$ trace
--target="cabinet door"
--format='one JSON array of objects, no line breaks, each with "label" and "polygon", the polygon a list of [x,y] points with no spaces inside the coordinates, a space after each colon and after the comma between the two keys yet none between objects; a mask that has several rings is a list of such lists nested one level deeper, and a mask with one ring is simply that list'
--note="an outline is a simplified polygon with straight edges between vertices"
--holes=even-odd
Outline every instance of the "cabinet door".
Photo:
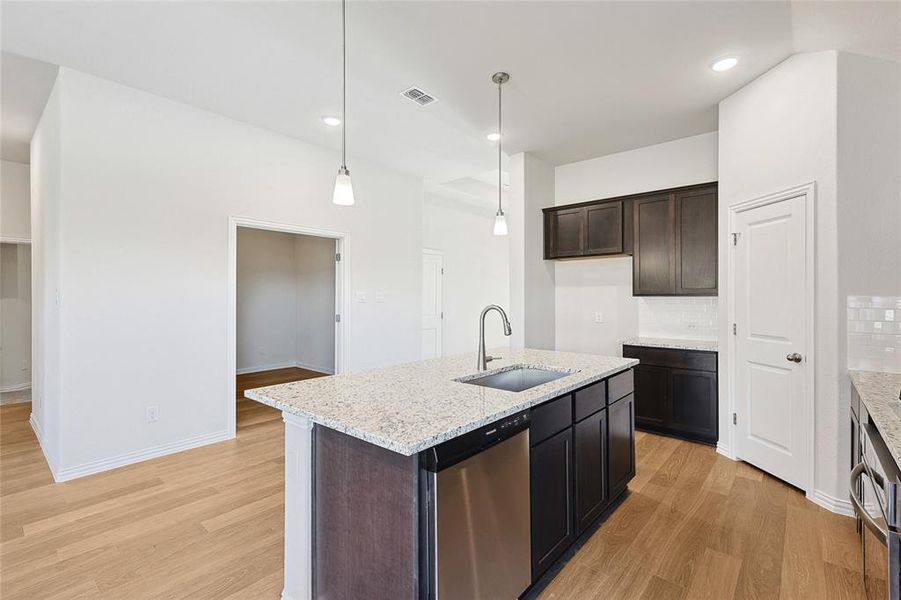
[{"label": "cabinet door", "polygon": [[635,417],[637,425],[658,429],[664,427],[668,420],[668,400],[669,376],[668,369],[661,367],[653,367],[640,364],[634,367],[634,387]]},{"label": "cabinet door", "polygon": [[531,464],[531,522],[532,544],[532,573],[534,581],[568,548],[575,538],[572,509],[573,471],[573,429],[569,428],[531,448],[530,460]]},{"label": "cabinet door", "polygon": [[635,414],[634,394],[625,397],[615,402],[608,407],[608,463],[609,475],[608,482],[610,498],[614,498],[624,489],[635,474],[635,452],[634,448]]},{"label": "cabinet door", "polygon": [[578,256],[583,254],[585,246],[585,208],[579,208],[556,210],[547,213],[547,229],[548,241],[547,258]]},{"label": "cabinet door", "polygon": [[717,186],[675,193],[676,232],[675,239],[675,293],[682,295],[717,295]]},{"label": "cabinet door", "polygon": [[675,250],[674,201],[672,195],[665,194],[634,199],[633,208],[634,243],[633,254],[633,295],[671,295],[675,293]]},{"label": "cabinet door", "polygon": [[576,424],[574,428],[575,472],[575,510],[577,535],[584,531],[601,513],[607,504],[608,499],[607,488],[607,458],[606,454],[607,438],[607,410],[603,409]]},{"label": "cabinet door", "polygon": [[602,254],[621,254],[623,250],[623,201],[615,201],[587,207],[585,209],[587,234],[586,239],[585,254],[597,255]]},{"label": "cabinet door", "polygon": [[671,430],[682,432],[707,441],[716,442],[718,435],[717,410],[717,379],[715,373],[688,370],[670,369],[670,419],[668,426]]}]

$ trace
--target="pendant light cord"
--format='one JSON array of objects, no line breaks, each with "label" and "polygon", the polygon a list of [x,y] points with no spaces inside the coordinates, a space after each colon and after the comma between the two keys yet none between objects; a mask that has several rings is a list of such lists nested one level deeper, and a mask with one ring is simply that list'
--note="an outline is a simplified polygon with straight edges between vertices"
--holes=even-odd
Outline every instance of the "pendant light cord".
[{"label": "pendant light cord", "polygon": [[502,206],[502,172],[501,168],[502,158],[502,93],[501,89],[502,82],[498,82],[498,156],[498,214],[503,215]]},{"label": "pendant light cord", "polygon": [[342,31],[342,113],[341,117],[342,121],[342,131],[341,152],[342,168],[346,169],[346,0],[342,0],[341,7]]}]

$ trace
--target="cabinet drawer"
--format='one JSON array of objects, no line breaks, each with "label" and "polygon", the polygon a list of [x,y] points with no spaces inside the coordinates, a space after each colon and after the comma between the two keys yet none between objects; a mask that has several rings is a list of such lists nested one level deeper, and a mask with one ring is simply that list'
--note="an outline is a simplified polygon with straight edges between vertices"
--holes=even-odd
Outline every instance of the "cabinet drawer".
[{"label": "cabinet drawer", "polygon": [[607,380],[596,383],[575,392],[575,406],[574,410],[575,414],[575,420],[580,421],[598,411],[606,406],[607,396]]},{"label": "cabinet drawer", "polygon": [[530,444],[534,446],[569,426],[573,424],[572,395],[568,394],[531,409]]},{"label": "cabinet drawer", "polygon": [[617,400],[633,392],[634,390],[634,375],[632,369],[626,371],[613,376],[608,379],[608,403],[612,403]]},{"label": "cabinet drawer", "polygon": [[717,353],[700,351],[643,347],[637,346],[623,345],[623,356],[627,358],[636,358],[640,360],[642,365],[654,366],[717,372]]}]

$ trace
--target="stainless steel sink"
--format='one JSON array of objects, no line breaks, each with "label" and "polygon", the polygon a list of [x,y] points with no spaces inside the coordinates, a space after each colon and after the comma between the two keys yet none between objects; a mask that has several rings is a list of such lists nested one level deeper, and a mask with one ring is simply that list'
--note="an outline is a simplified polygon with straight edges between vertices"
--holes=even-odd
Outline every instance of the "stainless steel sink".
[{"label": "stainless steel sink", "polygon": [[524,365],[514,365],[500,371],[482,375],[477,374],[460,378],[454,381],[485,387],[514,392],[521,392],[545,383],[567,376],[577,371],[548,367],[540,367]]}]

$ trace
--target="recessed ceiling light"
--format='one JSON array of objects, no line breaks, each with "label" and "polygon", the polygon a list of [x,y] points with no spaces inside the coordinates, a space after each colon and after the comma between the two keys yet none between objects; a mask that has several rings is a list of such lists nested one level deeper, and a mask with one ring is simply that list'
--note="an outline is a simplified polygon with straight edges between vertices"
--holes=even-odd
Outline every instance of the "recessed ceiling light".
[{"label": "recessed ceiling light", "polygon": [[326,125],[332,127],[338,127],[341,123],[341,119],[337,117],[333,116],[322,116],[322,122]]},{"label": "recessed ceiling light", "polygon": [[501,137],[499,133],[493,132],[486,135],[486,139],[493,142],[498,141]]},{"label": "recessed ceiling light", "polygon": [[721,72],[729,70],[736,66],[738,62],[738,58],[734,57],[726,57],[716,61],[711,65],[711,69],[717,72]]}]

